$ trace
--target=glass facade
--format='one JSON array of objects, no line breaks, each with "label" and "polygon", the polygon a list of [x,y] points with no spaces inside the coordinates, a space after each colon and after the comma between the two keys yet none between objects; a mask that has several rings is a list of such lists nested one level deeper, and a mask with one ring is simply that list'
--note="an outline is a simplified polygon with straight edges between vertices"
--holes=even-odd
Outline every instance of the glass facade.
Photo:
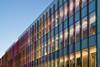
[{"label": "glass facade", "polygon": [[[13,59],[10,60],[15,61],[11,67],[97,67],[97,38],[96,33],[97,35],[97,29],[96,24],[97,26],[96,18],[97,20],[96,11],[96,0],[54,0],[54,2],[48,7],[46,11],[44,11],[42,15],[31,25],[27,31],[28,32],[27,35],[28,34],[26,38],[22,38],[18,40],[18,42],[17,46],[22,47],[23,47],[23,50],[21,51],[20,52],[20,47],[18,52]],[[20,43],[24,45],[26,46],[24,46],[20,45],[19,41],[21,40],[25,43]],[[8,59],[9,53],[8,52],[7,56]],[[6,58],[4,57],[3,59],[5,60]],[[6,67],[5,65],[2,67]],[[16,49],[14,50],[15,52],[16,50]],[[17,61],[14,60],[18,59],[17,60]],[[25,39],[27,40],[22,40]],[[26,36],[26,34],[24,35]],[[13,47],[11,48],[13,49]],[[29,39],[26,39],[27,38]],[[14,59],[15,58],[17,59]],[[20,65],[17,65],[18,64]]]}]

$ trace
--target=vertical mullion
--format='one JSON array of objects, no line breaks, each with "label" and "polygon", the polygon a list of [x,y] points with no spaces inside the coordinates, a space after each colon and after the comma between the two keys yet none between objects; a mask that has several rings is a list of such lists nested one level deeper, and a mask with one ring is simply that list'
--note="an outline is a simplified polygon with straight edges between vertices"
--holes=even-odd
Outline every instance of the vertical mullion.
[{"label": "vertical mullion", "polygon": [[73,17],[74,29],[74,35],[73,33],[74,37],[73,35],[74,39],[73,45],[74,57],[74,67],[76,67],[75,64],[75,57],[76,59],[75,50],[75,31],[76,33],[75,21],[76,20],[75,17],[75,4],[76,6],[75,2],[77,1],[73,0],[73,5],[74,3],[73,10]]},{"label": "vertical mullion", "polygon": [[[64,0],[62,0],[62,1],[63,10],[62,8],[63,12],[62,24],[62,34],[63,36],[62,43],[64,49],[65,44],[64,43],[64,38],[65,40],[64,35]],[[62,48],[63,52],[63,67],[64,65],[64,51]]]},{"label": "vertical mullion", "polygon": [[[47,30],[46,39],[47,37],[46,47],[46,51],[47,53],[46,58],[46,62],[45,62],[47,66],[48,67],[48,49],[47,51],[48,47],[48,32]],[[48,11],[46,14],[46,23],[48,27]],[[47,26],[46,28],[48,28]]]},{"label": "vertical mullion", "polygon": [[[44,24],[44,38],[45,36],[44,41],[45,41],[44,44],[46,41],[46,14],[44,14],[44,22],[43,20]],[[45,56],[46,58],[45,54],[44,52],[43,54],[43,66],[45,66]],[[44,47],[45,43],[43,46],[43,49],[45,53],[45,45]]]},{"label": "vertical mullion", "polygon": [[57,0],[57,11],[58,17],[57,21],[58,25],[58,33],[57,31],[58,35],[58,56],[59,54],[58,59],[58,67],[59,67],[60,63],[60,55],[59,44],[60,46],[59,41],[59,16],[60,18],[59,13],[59,0]]},{"label": "vertical mullion", "polygon": [[[43,29],[43,36],[42,40],[43,38],[43,44],[41,45],[44,46],[44,26]],[[42,53],[42,57],[41,61],[42,59],[42,67],[43,65],[43,57],[44,55],[43,54],[45,53]],[[44,14],[42,20],[43,18],[43,27],[44,25]],[[44,48],[42,46],[42,52],[44,51]]]},{"label": "vertical mullion", "polygon": [[[34,59],[33,66],[35,66],[35,47],[36,35],[36,25],[34,23],[34,33],[35,31],[34,40]],[[27,52],[27,48],[26,51]],[[27,53],[25,54],[27,55]],[[27,59],[27,57],[25,58]],[[27,60],[25,61],[27,62]]]},{"label": "vertical mullion", "polygon": [[90,53],[89,46],[89,26],[90,28],[89,22],[90,24],[89,19],[89,0],[87,0],[87,32],[88,40],[87,38],[88,42],[87,40],[88,48],[88,67],[90,67],[89,60]]},{"label": "vertical mullion", "polygon": [[[50,58],[51,52],[51,37],[52,39],[51,34],[51,25],[53,24],[50,24],[50,47],[49,45],[50,49],[50,52],[49,57],[50,57],[49,61],[49,65],[52,65],[50,63],[51,56]],[[51,7],[49,11],[50,17],[50,23],[51,21]],[[50,67],[51,67],[52,66],[50,66]]]},{"label": "vertical mullion", "polygon": [[80,67],[82,67],[82,0],[80,0],[80,5],[79,3],[80,9],[79,8],[80,11],[80,59],[81,57]]},{"label": "vertical mullion", "polygon": [[[32,39],[33,51],[33,56],[32,57],[34,58],[34,40],[35,38],[34,37],[35,33],[34,35],[35,31],[34,33],[34,26],[36,25],[31,26],[33,27],[32,30]],[[34,60],[32,62],[32,66],[34,66]],[[26,49],[25,48],[25,53],[26,53]],[[25,54],[25,55],[26,55],[26,54]]]},{"label": "vertical mullion", "polygon": [[[34,62],[35,60],[35,42],[36,38],[35,37],[36,33],[35,29],[36,31],[35,27],[35,23],[34,26],[34,40],[33,38],[34,46],[33,44],[34,48],[33,46],[34,52],[34,57],[33,66],[35,66]],[[27,51],[26,50],[26,52],[27,52]],[[27,57],[27,54],[26,55]],[[27,61],[27,60],[26,59],[26,61]]]},{"label": "vertical mullion", "polygon": [[[32,43],[33,47],[32,45],[33,49],[32,49],[33,51],[32,54],[33,52],[32,57],[34,58],[34,32],[35,34],[34,29],[34,24],[32,27]],[[33,62],[35,61],[33,59],[32,64],[32,66],[34,66]],[[26,48],[25,51],[26,53]],[[25,53],[25,55],[26,55],[26,54]]]},{"label": "vertical mullion", "polygon": [[[51,44],[52,38],[52,33],[51,28],[52,30],[51,26],[52,28],[52,22],[50,25],[50,47],[49,45],[50,48],[49,59],[50,57],[49,61],[49,66],[51,67],[51,61],[50,63],[51,58],[50,54],[51,56],[51,48],[52,42]],[[50,17],[50,23],[52,19],[51,18],[51,7],[49,11]]]},{"label": "vertical mullion", "polygon": [[[53,51],[54,49],[55,45],[55,5],[53,5],[53,17],[54,21],[53,22],[53,27],[54,27],[53,29],[54,31],[53,30],[54,35],[53,33],[54,37],[53,48]],[[52,53],[53,55],[53,64],[54,62],[54,60],[55,56],[54,51]],[[54,65],[54,66],[55,66],[56,65]]]},{"label": "vertical mullion", "polygon": [[62,42],[63,48],[64,46],[64,1],[62,0],[62,6],[63,14],[63,18],[61,19],[62,27],[62,33],[63,37]]},{"label": "vertical mullion", "polygon": [[[32,63],[32,27],[30,28],[30,35],[29,35],[29,38],[30,38],[30,45],[31,45],[31,47],[30,47],[31,49],[30,49],[30,59],[31,61],[30,61],[30,67],[33,65],[31,64]],[[25,55],[23,54],[23,55]],[[24,52],[23,52],[24,53]]]},{"label": "vertical mullion", "polygon": [[[38,28],[37,26],[38,30],[38,34],[37,39],[37,44],[38,46],[36,47],[39,47],[39,19],[38,22],[38,26],[37,24]],[[37,67],[38,67],[38,57],[37,59]],[[37,54],[38,56],[38,51]],[[30,49],[30,48],[29,47],[29,49]]]},{"label": "vertical mullion", "polygon": [[[36,43],[36,48],[37,48],[37,45],[38,45],[38,21],[37,21],[37,40],[36,41],[37,43]],[[37,61],[37,49],[36,49],[36,67],[38,67],[38,61]],[[28,48],[29,48],[29,47]],[[29,50],[29,49],[28,49]]]},{"label": "vertical mullion", "polygon": [[37,31],[36,32],[37,28],[36,30],[36,25],[35,23],[35,36],[36,34],[35,39],[35,48],[34,46],[35,52],[35,60],[34,64],[36,67],[36,39],[37,33],[36,35]]},{"label": "vertical mullion", "polygon": [[96,18],[96,67],[98,67],[98,42],[97,37],[98,39],[98,32],[97,34],[98,30],[98,26],[97,24],[98,22],[98,18],[97,13],[98,15],[98,8],[97,10],[98,6],[98,0],[95,0],[95,6]]},{"label": "vertical mullion", "polygon": [[68,5],[67,3],[68,11],[67,15],[68,17],[68,42],[67,49],[68,61],[68,66],[70,67],[70,58],[69,51],[70,53],[69,48],[69,31],[70,33],[69,28],[69,10],[70,0],[68,0]]}]

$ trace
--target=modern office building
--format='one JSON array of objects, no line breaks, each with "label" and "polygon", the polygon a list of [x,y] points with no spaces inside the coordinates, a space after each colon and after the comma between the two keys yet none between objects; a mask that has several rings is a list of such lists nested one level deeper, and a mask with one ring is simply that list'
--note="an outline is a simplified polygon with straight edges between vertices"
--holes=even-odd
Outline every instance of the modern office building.
[{"label": "modern office building", "polygon": [[25,31],[13,45],[9,49],[2,58],[2,67],[100,67],[100,27],[100,23],[99,19],[100,17],[100,13],[99,15],[100,10],[99,5],[100,7],[100,0],[54,0],[46,9]]}]

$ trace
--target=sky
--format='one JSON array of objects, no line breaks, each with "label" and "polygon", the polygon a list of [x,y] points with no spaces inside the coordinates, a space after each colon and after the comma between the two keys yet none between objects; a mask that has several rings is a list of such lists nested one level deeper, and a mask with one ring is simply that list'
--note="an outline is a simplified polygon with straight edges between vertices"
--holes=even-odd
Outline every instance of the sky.
[{"label": "sky", "polygon": [[47,7],[53,0],[0,0],[0,58],[2,57],[11,45],[15,42],[16,42],[17,38],[24,32],[26,28],[28,28],[29,25],[32,24],[32,23]]}]

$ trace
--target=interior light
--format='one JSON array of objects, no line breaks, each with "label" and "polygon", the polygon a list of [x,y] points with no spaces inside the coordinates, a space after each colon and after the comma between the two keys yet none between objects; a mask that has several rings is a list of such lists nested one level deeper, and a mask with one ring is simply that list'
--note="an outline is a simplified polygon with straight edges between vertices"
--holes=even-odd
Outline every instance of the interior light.
[{"label": "interior light", "polygon": [[67,56],[66,58],[65,56],[65,63],[68,59]]},{"label": "interior light", "polygon": [[60,58],[60,63],[64,62],[63,61],[63,58]]},{"label": "interior light", "polygon": [[70,60],[71,60],[75,57],[72,55],[74,54],[70,55]]},{"label": "interior light", "polygon": [[95,53],[96,51],[96,47],[92,47],[90,50],[90,53]]},{"label": "interior light", "polygon": [[88,55],[88,52],[83,50],[82,54],[84,55],[82,56],[87,55]]},{"label": "interior light", "polygon": [[79,58],[80,56],[80,52],[77,52],[76,54],[76,58]]}]

